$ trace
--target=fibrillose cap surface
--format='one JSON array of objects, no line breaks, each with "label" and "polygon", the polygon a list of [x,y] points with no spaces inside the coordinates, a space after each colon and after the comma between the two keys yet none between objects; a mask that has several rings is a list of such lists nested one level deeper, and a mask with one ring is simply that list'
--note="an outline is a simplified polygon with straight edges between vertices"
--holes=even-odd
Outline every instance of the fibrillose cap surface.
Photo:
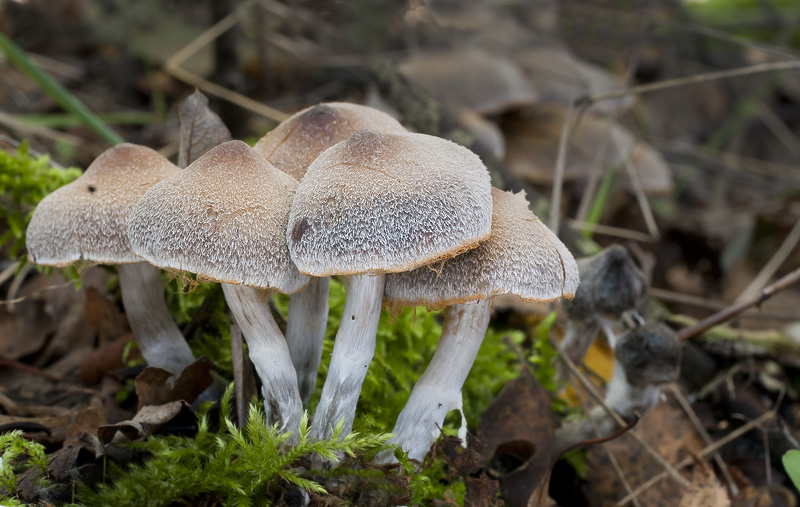
[{"label": "fibrillose cap surface", "polygon": [[109,264],[141,262],[140,258],[133,252],[127,234],[128,218],[134,206],[150,187],[167,177],[179,172],[179,168],[152,149],[142,146],[125,143],[113,147],[100,154],[79,178],[45,197],[38,205],[29,224],[26,241],[29,257],[32,263],[55,266],[65,266],[81,260]]},{"label": "fibrillose cap surface", "polygon": [[278,170],[243,142],[230,141],[213,148],[182,171],[154,186],[136,206],[129,220],[129,236],[136,253],[155,265],[163,268],[193,272],[212,280],[226,283],[241,284],[289,293],[297,292],[308,283],[308,279],[299,273],[290,258],[285,239],[287,220],[297,181]]},{"label": "fibrillose cap surface", "polygon": [[263,155],[279,169],[300,181],[310,165],[322,152],[340,142],[344,141],[357,131],[363,129],[370,129],[383,132],[406,132],[405,128],[393,117],[377,109],[355,104],[334,102],[322,104],[307,108],[297,113],[266,134],[253,148]]},{"label": "fibrillose cap surface", "polygon": [[578,268],[572,255],[558,238],[530,211],[523,192],[516,194],[492,188],[494,203],[491,237],[476,248],[446,261],[440,266],[425,266],[412,271],[387,275],[386,284],[386,300],[391,307],[397,309],[407,306],[423,305],[435,308],[512,293],[527,301],[544,302],[574,295],[578,285]]},{"label": "fibrillose cap surface", "polygon": [[639,386],[670,383],[677,381],[680,375],[681,351],[680,341],[676,333],[662,322],[651,322],[628,331],[619,338],[615,347],[615,356],[625,373],[628,383],[634,386]]},{"label": "fibrillose cap surface", "polygon": [[293,203],[287,231],[287,239],[292,257],[301,272],[315,276],[375,274],[408,270],[434,261],[452,256],[475,246],[490,235],[492,205],[489,174],[477,155],[457,144],[432,136],[408,133],[381,133],[369,130],[362,130],[325,152],[314,161],[299,186]]}]

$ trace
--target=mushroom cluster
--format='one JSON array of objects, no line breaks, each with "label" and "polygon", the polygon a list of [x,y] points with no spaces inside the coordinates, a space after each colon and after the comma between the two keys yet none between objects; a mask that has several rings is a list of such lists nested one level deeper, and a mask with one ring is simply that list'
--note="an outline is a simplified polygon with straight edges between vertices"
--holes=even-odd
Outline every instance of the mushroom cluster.
[{"label": "mushroom cluster", "polygon": [[[447,411],[461,407],[461,389],[488,326],[492,297],[509,292],[532,301],[549,301],[576,293],[579,273],[571,253],[529,210],[524,194],[511,194],[491,187],[489,173],[479,157],[464,147],[440,138],[408,132],[386,113],[355,104],[331,103],[311,107],[294,115],[260,140],[254,149],[236,140],[214,147],[183,170],[159,160],[169,170],[152,177],[154,157],[148,149],[126,145],[108,150],[73,186],[79,211],[47,211],[48,199],[37,210],[31,226],[47,220],[47,227],[30,235],[31,259],[36,262],[63,263],[83,259],[99,262],[147,262],[159,268],[197,273],[202,278],[221,283],[232,313],[242,329],[261,383],[268,422],[287,432],[298,428],[304,404],[313,392],[327,315],[327,276],[344,276],[348,294],[328,373],[313,420],[312,438],[328,438],[340,423],[350,432],[361,387],[374,352],[378,321],[385,297],[389,306],[420,305],[448,307],[440,347],[397,421],[396,440],[415,458],[422,458],[436,437]],[[73,244],[54,215],[64,215],[69,223],[104,199],[122,202],[122,197],[106,198],[106,192],[134,173],[150,179],[125,184],[134,189],[119,212],[101,211],[95,222],[112,222],[117,228],[110,233],[129,248],[123,257],[93,253],[92,246],[105,246],[105,239]],[[181,336],[144,330],[136,335],[144,350],[149,342],[159,353],[143,353],[148,362],[178,370],[193,358]],[[144,150],[130,165],[110,167],[107,183],[94,183],[95,165],[123,150]],[[271,316],[267,297],[272,292],[291,294],[286,338]],[[180,359],[168,358],[164,348],[185,348]],[[152,322],[152,316],[128,312],[132,321]],[[62,245],[40,246],[48,234]],[[159,299],[151,292],[149,303]]]}]

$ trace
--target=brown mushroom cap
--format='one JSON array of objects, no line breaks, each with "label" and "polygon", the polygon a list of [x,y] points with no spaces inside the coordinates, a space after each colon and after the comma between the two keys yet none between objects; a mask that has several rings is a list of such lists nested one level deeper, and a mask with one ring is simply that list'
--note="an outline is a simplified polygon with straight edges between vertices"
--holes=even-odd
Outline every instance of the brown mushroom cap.
[{"label": "brown mushroom cap", "polygon": [[520,69],[509,60],[499,55],[493,55],[478,49],[460,49],[451,51],[415,55],[399,65],[399,70],[406,78],[424,88],[427,92],[441,100],[451,99],[482,114],[498,114],[510,109],[535,103],[538,99],[538,95]]},{"label": "brown mushroom cap", "polygon": [[285,240],[287,220],[297,182],[277,169],[241,141],[230,141],[213,148],[182,171],[156,185],[146,193],[136,206],[129,220],[129,236],[136,253],[158,267],[192,272],[212,280],[226,283],[239,284],[291,293],[298,291],[308,283],[308,279],[299,273],[290,258]]},{"label": "brown mushroom cap", "polygon": [[578,285],[578,270],[574,258],[559,239],[530,211],[523,191],[517,194],[492,188],[493,206],[491,237],[474,249],[447,260],[439,267],[424,266],[412,271],[386,275],[386,300],[392,308],[421,305],[437,308],[508,293],[514,294],[527,301],[544,302],[564,297],[573,297]]},{"label": "brown mushroom cap", "polygon": [[489,236],[492,206],[489,173],[476,154],[461,146],[437,137],[410,133],[382,133],[362,129],[348,139],[326,151],[313,162],[297,190],[289,219],[287,238],[292,257],[301,272],[315,276],[323,276],[404,271],[465,251]]},{"label": "brown mushroom cap", "polygon": [[[541,102],[555,102],[568,105],[582,96],[600,94],[625,88],[625,83],[605,69],[579,59],[563,46],[541,44],[517,51],[511,55],[512,60],[527,74],[540,96]],[[593,110],[609,114],[625,112],[633,106],[633,96],[629,95],[617,99],[600,101],[591,106]]]},{"label": "brown mushroom cap", "polygon": [[[509,123],[506,129],[506,163],[517,176],[537,184],[549,184],[553,182],[558,149],[563,125],[568,109],[561,104],[542,104],[528,109],[524,118]],[[583,116],[577,130],[572,130],[567,151],[564,180],[571,181],[586,177],[591,173],[591,169],[598,151],[603,143],[607,143],[605,151],[600,163],[604,167],[621,165],[623,161],[614,139],[619,140],[623,153],[629,153],[633,148],[634,142],[633,135],[619,124],[588,111]],[[573,115],[570,128],[573,129],[579,115]]]},{"label": "brown mushroom cap", "polygon": [[30,261],[39,264],[57,266],[65,266],[80,260],[109,264],[141,262],[140,258],[133,252],[127,234],[128,218],[134,206],[150,187],[161,180],[178,172],[179,168],[152,149],[142,146],[127,143],[117,145],[107,150],[94,160],[81,177],[45,197],[38,205],[29,224],[26,241]]},{"label": "brown mushroom cap", "polygon": [[299,181],[304,175],[310,165],[322,152],[336,144],[345,140],[358,130],[369,129],[384,132],[405,132],[406,130],[395,118],[379,110],[365,106],[349,103],[338,103],[334,102],[316,105],[302,110],[283,122],[257,142],[254,149],[263,155],[276,167]]}]

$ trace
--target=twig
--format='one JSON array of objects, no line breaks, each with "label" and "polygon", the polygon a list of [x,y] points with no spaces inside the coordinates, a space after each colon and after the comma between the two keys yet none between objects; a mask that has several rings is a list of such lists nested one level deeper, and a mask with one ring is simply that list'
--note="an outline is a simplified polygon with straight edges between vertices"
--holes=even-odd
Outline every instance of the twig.
[{"label": "twig", "polygon": [[[605,411],[610,416],[616,421],[619,426],[624,427],[626,423],[615,411],[608,406],[596,390],[568,357],[561,355],[560,358],[564,363],[572,374],[577,377],[583,387],[588,391],[591,396]],[[689,487],[689,482],[683,477],[659,454],[648,444],[641,439],[636,433],[630,433],[631,437],[657,462],[665,469],[665,473],[673,479],[680,485],[685,488]]]},{"label": "twig", "polygon": [[757,294],[764,286],[786,260],[800,241],[800,218],[799,218],[779,248],[747,287],[736,300],[735,302],[741,302]]},{"label": "twig", "polygon": [[692,326],[683,329],[678,332],[679,339],[685,340],[703,332],[716,325],[735,317],[750,307],[758,305],[767,300],[777,293],[787,288],[800,280],[800,268],[798,268],[778,280],[762,290],[760,294],[735,304],[703,320]]},{"label": "twig", "polygon": [[15,369],[56,382],[60,381],[61,378],[45,371],[15,360],[4,358],[0,358],[0,367],[6,367]]},{"label": "twig", "polygon": [[588,230],[600,234],[627,239],[640,242],[653,242],[656,240],[653,236],[640,232],[601,224],[597,224],[570,219],[566,220],[568,226],[574,229],[581,230]]},{"label": "twig", "polygon": [[[692,423],[706,445],[712,445],[713,441],[705,429],[688,401],[683,395],[678,387],[674,383],[669,385],[669,388],[676,400]],[[726,464],[718,451],[713,451],[713,458],[724,478],[728,487],[731,497],[735,497],[739,492],[738,488],[731,475]]]},{"label": "twig", "polygon": [[767,105],[763,104],[756,109],[756,114],[781,143],[796,157],[800,156],[800,143],[797,137],[781,118],[776,115]]},{"label": "twig", "polygon": [[250,6],[249,2],[240,6],[170,57],[164,65],[164,70],[175,78],[198,88],[207,93],[221,98],[277,122],[287,119],[289,115],[268,106],[203,78],[183,69],[180,64],[216,38],[239,22],[243,9]]},{"label": "twig", "polygon": [[[672,303],[677,303],[691,306],[702,309],[717,311],[728,307],[729,303],[688,294],[673,291],[665,289],[649,287],[648,293],[652,298]],[[741,315],[754,319],[762,319],[792,321],[797,320],[797,313],[793,312],[762,312],[755,309],[748,309]]]},{"label": "twig", "polygon": [[556,162],[555,175],[552,188],[551,202],[550,228],[557,236],[559,228],[561,200],[566,160],[566,149],[569,141],[571,120],[575,112],[576,108],[580,108],[578,121],[575,122],[575,129],[578,126],[585,106],[577,106],[574,102],[569,105],[566,113],[560,136]]},{"label": "twig", "polygon": [[767,72],[787,70],[800,70],[800,61],[795,61],[772,62],[719,71],[672,79],[632,87],[601,94],[586,96],[579,100],[589,105],[601,101],[610,100],[632,94],[640,95],[657,91],[715,80],[724,79]]},{"label": "twig", "polygon": [[623,161],[624,166],[633,186],[635,196],[637,200],[650,236],[652,236],[651,241],[657,241],[660,237],[660,233],[650,206],[649,201],[644,191],[640,176],[631,159],[631,153],[624,153],[621,145],[621,141],[614,135],[615,131],[612,129],[611,134],[614,139],[615,146]]},{"label": "twig", "polygon": [[[713,444],[708,446],[697,453],[696,456],[701,458],[721,448],[728,443],[741,436],[760,424],[773,417],[777,412],[778,403],[774,408],[739,428]],[[635,489],[633,494],[625,497],[617,503],[615,507],[620,507],[625,505],[634,499],[634,497],[640,494],[668,476],[667,472],[662,472]],[[695,462],[695,456],[689,456],[674,466],[674,470],[680,470],[687,467]]]},{"label": "twig", "polygon": [[76,281],[69,281],[64,283],[50,286],[44,288],[28,295],[13,299],[0,300],[0,305],[12,305],[26,300],[34,297],[40,294],[48,291],[61,289],[71,285],[75,285]]}]

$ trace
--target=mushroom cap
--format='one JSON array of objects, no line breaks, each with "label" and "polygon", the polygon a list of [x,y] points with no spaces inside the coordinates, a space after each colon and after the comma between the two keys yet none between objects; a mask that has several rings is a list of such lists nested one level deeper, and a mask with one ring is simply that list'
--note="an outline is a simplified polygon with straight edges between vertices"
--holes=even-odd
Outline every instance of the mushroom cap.
[{"label": "mushroom cap", "polygon": [[[525,110],[526,116],[515,121],[509,122],[506,130],[506,162],[511,170],[519,177],[537,184],[549,184],[553,182],[560,138],[568,108],[560,104],[541,104]],[[571,181],[588,177],[600,147],[606,143],[606,149],[600,161],[602,167],[622,165],[623,159],[614,139],[619,141],[622,154],[627,154],[633,149],[634,141],[633,135],[620,124],[588,111],[583,116],[575,131],[574,127],[579,115],[573,115],[570,126],[571,132],[567,149],[564,180]]]},{"label": "mushroom cap", "polygon": [[681,352],[680,341],[675,332],[663,323],[648,323],[628,331],[620,337],[615,347],[615,356],[623,370],[629,384],[633,386],[655,385],[673,382],[677,380],[680,374]]},{"label": "mushroom cap", "polygon": [[104,264],[133,263],[142,261],[132,250],[127,234],[128,218],[134,206],[150,187],[167,177],[179,172],[179,168],[152,149],[142,146],[125,143],[110,148],[97,157],[80,177],[45,197],[36,208],[27,230],[26,244],[30,261],[37,264],[56,266],[64,266],[83,260]]},{"label": "mushroom cap", "polygon": [[[511,56],[512,60],[525,72],[540,95],[541,102],[555,102],[568,105],[582,96],[600,94],[625,88],[625,83],[607,70],[577,58],[567,48],[557,45],[538,44],[515,52]],[[622,113],[633,107],[633,96],[629,95],[618,99],[600,101],[592,105],[591,109],[606,114]]]},{"label": "mushroom cap", "polygon": [[450,141],[422,134],[406,133],[384,133],[361,129],[347,140],[327,150],[314,161],[298,187],[293,203],[287,231],[287,240],[292,258],[301,272],[315,276],[374,274],[409,270],[469,250],[490,235],[492,205],[489,174],[479,157],[469,150]]},{"label": "mushroom cap", "polygon": [[137,204],[130,217],[128,232],[133,247],[137,254],[158,267],[192,272],[218,282],[245,285],[288,293],[297,292],[308,283],[308,278],[300,274],[292,262],[285,242],[286,226],[292,199],[297,186],[297,181],[277,169],[241,141],[230,141],[213,148],[180,172],[152,187]]},{"label": "mushroom cap", "polygon": [[607,247],[594,256],[579,259],[577,263],[581,279],[581,283],[573,300],[565,305],[565,310],[570,319],[581,320],[592,320],[598,314],[610,315],[616,318],[626,311],[638,308],[644,300],[648,289],[648,284],[646,276],[633,260],[626,249],[620,245],[614,244]]},{"label": "mushroom cap", "polygon": [[504,57],[473,48],[467,48],[431,53],[419,54],[408,59],[399,65],[399,70],[407,79],[420,86],[433,96],[441,99],[451,99],[480,113],[489,115],[501,113],[510,109],[535,103],[538,99],[538,95],[520,69],[512,62]]},{"label": "mushroom cap", "polygon": [[524,192],[515,194],[492,188],[493,206],[491,236],[476,248],[444,261],[440,267],[425,266],[408,272],[388,274],[386,281],[386,302],[394,308],[421,305],[437,308],[468,301],[488,298],[507,293],[514,294],[527,301],[545,302],[564,297],[572,298],[578,286],[578,268],[572,255],[558,238],[530,211]]},{"label": "mushroom cap", "polygon": [[302,179],[309,166],[322,152],[336,144],[345,140],[358,130],[369,129],[384,132],[406,132],[405,128],[392,116],[374,108],[350,103],[331,102],[312,106],[301,111],[284,121],[258,141],[254,149],[266,157],[276,167],[299,181]]}]

